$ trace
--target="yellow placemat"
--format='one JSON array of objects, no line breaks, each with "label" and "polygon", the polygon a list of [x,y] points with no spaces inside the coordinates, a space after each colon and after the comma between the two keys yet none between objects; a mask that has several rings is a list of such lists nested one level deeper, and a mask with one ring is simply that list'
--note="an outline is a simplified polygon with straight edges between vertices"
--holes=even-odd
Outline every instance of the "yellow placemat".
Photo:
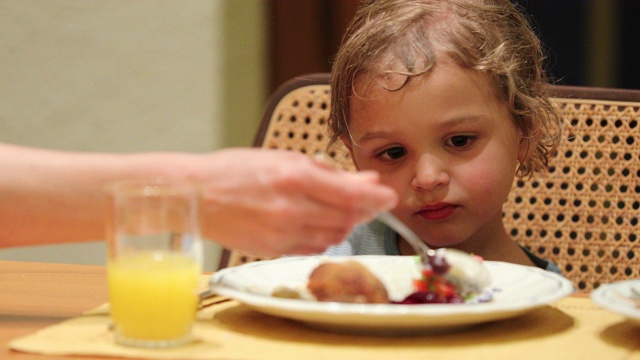
[{"label": "yellow placemat", "polygon": [[538,309],[517,318],[480,325],[449,333],[402,337],[346,335],[315,330],[293,321],[262,314],[234,301],[224,301],[202,309],[198,314],[198,320],[194,328],[195,343],[174,349],[152,350],[123,347],[114,344],[113,335],[108,329],[109,319],[104,306],[81,316],[44,329],[33,334],[12,341],[9,345],[14,350],[52,355],[94,355],[156,359],[329,359],[336,358],[373,360],[443,358],[448,360],[478,358],[507,359],[578,359],[582,358],[605,359],[640,359],[640,328],[627,321],[622,317],[596,307],[588,298],[566,298],[555,304]]}]

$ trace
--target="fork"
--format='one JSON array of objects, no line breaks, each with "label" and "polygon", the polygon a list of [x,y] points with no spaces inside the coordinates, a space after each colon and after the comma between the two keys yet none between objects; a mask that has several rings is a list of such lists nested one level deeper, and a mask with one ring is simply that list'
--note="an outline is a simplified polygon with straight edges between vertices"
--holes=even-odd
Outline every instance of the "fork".
[{"label": "fork", "polygon": [[435,256],[436,251],[432,249],[421,240],[415,233],[396,217],[389,212],[384,211],[377,214],[376,218],[394,230],[406,240],[418,255],[422,258],[423,262],[427,261],[429,257]]},{"label": "fork", "polygon": [[450,276],[455,276],[459,282],[464,282],[470,289],[480,290],[489,285],[491,281],[491,276],[486,268],[480,263],[476,257],[460,250],[449,248],[440,248],[436,250],[432,249],[414,232],[401,221],[389,212],[381,212],[375,217],[380,221],[389,226],[405,239],[412,247],[420,259],[424,266],[433,267],[434,265],[433,258],[437,262],[438,257],[444,257],[449,266],[454,266],[455,270],[449,272]]}]

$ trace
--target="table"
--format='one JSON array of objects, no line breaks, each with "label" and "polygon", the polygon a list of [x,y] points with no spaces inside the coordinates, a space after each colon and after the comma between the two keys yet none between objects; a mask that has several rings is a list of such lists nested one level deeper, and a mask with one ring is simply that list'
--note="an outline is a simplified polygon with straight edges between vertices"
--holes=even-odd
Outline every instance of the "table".
[{"label": "table", "polygon": [[106,274],[104,266],[96,266],[47,263],[26,262],[0,261],[0,359],[69,359],[69,357],[45,357],[33,354],[16,353],[8,349],[7,344],[12,339],[35,332],[40,329],[78,315],[107,301]]},{"label": "table", "polygon": [[[377,358],[375,353],[380,352],[380,358],[388,359],[389,353],[397,351],[404,358],[424,358],[427,352],[436,355],[447,355],[449,360],[467,358],[463,355],[451,357],[451,348],[445,347],[446,343],[459,348],[461,354],[468,356],[471,351],[496,351],[496,359],[516,358],[523,359],[531,358],[568,359],[574,353],[581,356],[592,351],[599,358],[605,353],[607,359],[640,359],[640,328],[636,327],[617,314],[596,308],[585,294],[575,294],[552,308],[537,310],[541,313],[520,317],[509,323],[501,322],[494,325],[486,325],[484,330],[449,336],[445,335],[414,340],[358,337],[318,333],[320,339],[317,343],[300,345],[300,339],[278,339],[286,346],[290,340],[291,348],[312,349],[320,354],[334,352],[341,348],[354,354],[359,354],[359,346],[365,346],[367,358]],[[0,261],[0,340],[1,344],[0,358],[21,360],[64,359],[78,359],[70,356],[46,356],[10,351],[6,345],[9,341],[81,314],[106,302],[107,298],[105,268],[100,266]],[[262,319],[268,323],[276,324],[282,321],[257,314],[253,317]],[[558,313],[558,318],[546,318],[539,314]],[[260,332],[253,327],[245,332],[260,336]],[[106,359],[102,357],[82,356],[82,359]],[[544,334],[536,333],[539,329],[549,329]],[[501,334],[497,338],[492,336],[493,330]],[[529,353],[514,353],[510,350],[527,351]],[[238,305],[239,311],[251,311]],[[340,344],[341,339],[350,343]],[[380,347],[372,352],[371,347]],[[306,331],[301,325],[300,332]],[[262,358],[259,353],[254,358]],[[587,312],[591,317],[584,317]],[[592,324],[595,317],[597,324]]]}]

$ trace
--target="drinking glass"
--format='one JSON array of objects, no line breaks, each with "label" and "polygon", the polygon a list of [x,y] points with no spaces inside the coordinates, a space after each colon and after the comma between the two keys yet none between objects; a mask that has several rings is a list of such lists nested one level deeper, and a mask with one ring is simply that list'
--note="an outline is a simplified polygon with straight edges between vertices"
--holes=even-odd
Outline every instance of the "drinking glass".
[{"label": "drinking glass", "polygon": [[199,224],[199,188],[193,184],[155,181],[127,181],[110,184],[107,188],[108,204],[106,227],[106,238],[108,243],[107,266],[110,308],[117,343],[128,346],[147,347],[170,347],[185,344],[191,340],[190,334],[198,303],[198,290],[199,278],[202,271],[202,243]]}]

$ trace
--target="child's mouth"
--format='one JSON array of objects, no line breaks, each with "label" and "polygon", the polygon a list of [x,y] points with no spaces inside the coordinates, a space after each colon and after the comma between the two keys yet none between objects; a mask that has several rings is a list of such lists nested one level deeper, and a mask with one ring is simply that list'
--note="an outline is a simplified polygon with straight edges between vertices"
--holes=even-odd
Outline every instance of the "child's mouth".
[{"label": "child's mouth", "polygon": [[450,217],[455,211],[458,207],[454,205],[450,204],[439,204],[427,207],[422,209],[417,212],[418,215],[427,220],[432,221],[437,221],[444,220]]}]

